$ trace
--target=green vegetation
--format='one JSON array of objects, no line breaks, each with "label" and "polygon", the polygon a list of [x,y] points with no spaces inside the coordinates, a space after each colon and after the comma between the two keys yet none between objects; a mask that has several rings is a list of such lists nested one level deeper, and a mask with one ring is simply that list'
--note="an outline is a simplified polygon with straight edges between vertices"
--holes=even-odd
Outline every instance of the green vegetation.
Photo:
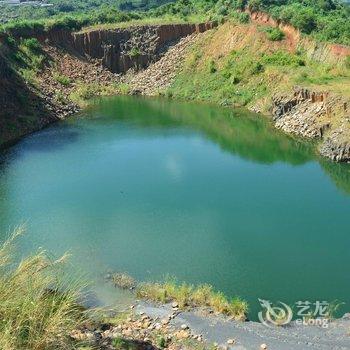
[{"label": "green vegetation", "polygon": [[280,41],[284,39],[285,37],[285,35],[283,31],[276,27],[265,27],[264,26],[263,31],[265,31],[269,40],[274,41]]},{"label": "green vegetation", "polygon": [[236,51],[216,45],[221,40],[227,40],[244,32],[244,26],[239,27],[234,23],[228,23],[221,26],[214,32],[210,33],[193,47],[186,60],[182,69],[178,73],[170,88],[163,92],[167,97],[186,100],[198,100],[211,102],[226,106],[235,106],[258,105],[262,112],[268,112],[272,95],[277,92],[290,92],[295,85],[304,85],[334,92],[346,96],[350,96],[350,89],[345,88],[349,85],[350,70],[343,65],[337,65],[319,62],[309,59],[304,51],[300,50],[295,53],[290,52],[284,44],[280,43],[280,48],[276,48],[267,41],[261,33],[247,35],[244,42],[233,43],[231,47],[237,47]]},{"label": "green vegetation", "polygon": [[116,350],[137,350],[138,348],[136,343],[132,341],[125,339],[121,337],[118,337],[113,340],[112,344]]},{"label": "green vegetation", "polygon": [[0,24],[13,20],[31,20],[46,19],[54,16],[73,15],[78,15],[84,13],[86,13],[108,7],[124,11],[133,11],[137,10],[141,11],[145,11],[157,6],[164,4],[170,0],[74,0],[70,1],[66,0],[50,0],[46,2],[53,6],[42,7],[33,5],[12,6],[7,4],[0,4]]},{"label": "green vegetation", "polygon": [[29,38],[25,39],[15,40],[11,37],[7,37],[5,43],[7,47],[4,51],[7,59],[12,65],[15,71],[21,75],[23,79],[33,85],[37,85],[37,73],[42,70],[48,59],[45,54],[41,48],[41,44],[37,39],[33,38]]},{"label": "green vegetation", "polygon": [[262,54],[261,58],[261,62],[266,65],[285,66],[295,66],[293,67],[304,66],[306,64],[304,60],[300,55],[288,53],[289,52],[285,51],[279,50],[281,51],[276,51],[270,54]]},{"label": "green vegetation", "polygon": [[59,83],[64,86],[69,86],[71,83],[71,79],[68,77],[57,72],[54,72],[53,74],[53,78]]},{"label": "green vegetation", "polygon": [[[8,13],[15,10],[7,5],[0,5],[2,12],[2,20],[5,24],[2,29],[16,36],[30,36],[34,31],[38,33],[49,29],[62,28],[76,30],[86,26],[110,23],[117,23],[150,18],[152,19],[167,18],[185,21],[194,21],[217,20],[221,22],[224,18],[233,18],[244,24],[249,21],[249,15],[240,11],[248,8],[253,11],[264,11],[280,22],[292,25],[306,34],[310,34],[319,40],[333,42],[350,45],[350,6],[337,0],[203,0],[180,0],[176,1],[160,0],[139,1],[135,0],[103,0],[88,1],[76,0],[68,2],[61,0],[51,0],[54,6],[45,8],[25,7],[14,7],[20,13],[15,16]],[[267,33],[270,39],[275,41],[283,39],[283,33],[277,28],[273,28]]]},{"label": "green vegetation", "polygon": [[169,279],[162,283],[146,283],[140,284],[137,288],[137,296],[141,298],[163,303],[173,302],[177,302],[180,308],[193,307],[200,307],[204,306],[212,308],[215,311],[232,317],[239,320],[245,320],[248,310],[248,306],[245,301],[237,297],[230,301],[223,293],[215,291],[212,286],[207,284],[196,286],[184,283],[179,283],[173,279]]},{"label": "green vegetation", "polygon": [[113,95],[117,93],[117,86],[113,85],[101,85],[97,83],[90,83],[90,84],[78,82],[75,87],[74,91],[70,95],[71,100],[81,106],[86,106],[90,100],[96,97],[100,96],[104,96]]},{"label": "green vegetation", "polygon": [[[335,42],[350,45],[350,6],[338,0],[179,0],[179,1],[161,6],[151,11],[159,16],[169,13],[176,14],[184,19],[190,15],[198,14],[210,19],[219,19],[226,16],[231,16],[235,17],[235,12],[248,8],[253,11],[264,11],[272,15],[273,18],[287,24],[290,24],[299,29],[304,33],[313,35],[317,40]],[[271,37],[275,38],[280,36],[276,30]]]},{"label": "green vegetation", "polygon": [[139,48],[133,47],[130,51],[129,53],[130,57],[136,58],[136,57],[140,56],[141,52]]},{"label": "green vegetation", "polygon": [[25,349],[39,350],[44,349],[63,349],[72,348],[69,335],[72,330],[81,324],[84,319],[84,313],[77,303],[77,298],[81,296],[79,287],[75,284],[64,282],[60,267],[64,263],[65,257],[52,262],[44,251],[40,251],[36,254],[25,259],[15,268],[12,261],[14,243],[14,239],[22,233],[22,229],[18,229],[10,239],[4,243],[0,249],[0,312],[1,316],[0,329],[0,340],[1,348],[10,350]]}]

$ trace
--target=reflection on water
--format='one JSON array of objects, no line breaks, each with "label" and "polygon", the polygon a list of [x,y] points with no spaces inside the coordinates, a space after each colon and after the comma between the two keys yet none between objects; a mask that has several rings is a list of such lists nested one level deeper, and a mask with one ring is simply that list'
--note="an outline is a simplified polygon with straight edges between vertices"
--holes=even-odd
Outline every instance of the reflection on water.
[{"label": "reflection on water", "polygon": [[[269,164],[274,162],[281,161],[296,165],[301,164],[313,159],[312,152],[312,144],[295,140],[276,131],[267,119],[244,110],[236,110],[203,104],[195,104],[172,102],[166,100],[134,98],[132,109],[128,105],[129,97],[120,97],[126,101],[116,107],[113,103],[97,102],[91,113],[98,109],[106,116],[120,120],[128,120],[144,128],[162,127],[166,129],[170,127],[185,127],[203,132],[208,138],[218,144],[224,150],[256,162]],[[148,114],[149,118],[144,118],[144,113]]]},{"label": "reflection on water", "polygon": [[100,100],[91,108],[80,115],[30,136],[3,154],[0,169],[0,228],[2,233],[22,221],[27,221],[28,233],[21,241],[20,252],[25,254],[41,246],[58,256],[68,250],[72,253],[72,268],[85,272],[97,286],[95,290],[101,300],[114,302],[122,298],[102,282],[107,270],[127,271],[139,279],[156,279],[168,274],[193,283],[210,283],[231,296],[237,294],[247,299],[251,306],[251,319],[256,317],[259,298],[292,302],[299,300],[341,300],[349,303],[350,280],[342,273],[349,259],[348,210],[350,206],[350,187],[349,166],[330,163],[315,156],[314,145],[280,134],[264,118],[247,112],[198,104],[171,102],[165,100],[120,97]]}]

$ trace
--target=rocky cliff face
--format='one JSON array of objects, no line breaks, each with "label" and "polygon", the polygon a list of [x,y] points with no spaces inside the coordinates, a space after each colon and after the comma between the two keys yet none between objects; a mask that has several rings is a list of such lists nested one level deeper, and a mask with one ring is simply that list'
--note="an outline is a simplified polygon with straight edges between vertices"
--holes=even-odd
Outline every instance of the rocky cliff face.
[{"label": "rocky cliff face", "polygon": [[132,27],[124,29],[119,28],[111,30],[95,30],[77,33],[72,33],[72,38],[68,41],[79,54],[92,58],[101,60],[102,64],[112,72],[117,73],[124,73],[131,68],[138,70],[144,69],[159,59],[169,46],[175,43],[180,39],[194,33],[200,33],[212,28],[217,25],[214,23],[205,23],[201,24],[182,24]]},{"label": "rocky cliff face", "polygon": [[350,145],[349,141],[350,129],[350,109],[348,108],[349,102],[338,96],[334,96],[326,92],[319,92],[296,87],[292,95],[276,95],[273,99],[272,111],[276,127],[288,133],[314,139],[321,139],[320,152],[322,155],[339,162],[350,162]]}]

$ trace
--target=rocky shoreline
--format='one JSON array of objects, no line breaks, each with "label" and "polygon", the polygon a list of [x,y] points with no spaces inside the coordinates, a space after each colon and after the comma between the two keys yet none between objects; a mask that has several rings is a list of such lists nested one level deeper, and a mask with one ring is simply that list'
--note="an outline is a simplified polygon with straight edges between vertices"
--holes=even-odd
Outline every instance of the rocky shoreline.
[{"label": "rocky shoreline", "polygon": [[320,140],[320,146],[319,151],[321,155],[337,162],[350,162],[350,145],[349,141],[350,129],[350,111],[348,107],[349,102],[342,98],[326,92],[319,92],[299,87],[295,87],[293,93],[289,95],[277,95],[273,97],[272,108],[273,119],[276,127],[287,133],[292,134],[306,138]]},{"label": "rocky shoreline", "polygon": [[236,321],[219,314],[209,314],[208,310],[201,308],[185,311],[179,310],[177,303],[165,304],[154,304],[138,300],[136,305],[131,305],[130,310],[122,312],[109,312],[112,322],[98,323],[89,323],[71,333],[71,337],[77,341],[81,341],[100,349],[115,349],[116,343],[127,342],[134,344],[134,349],[143,349],[147,350],[160,349],[178,350],[183,349],[208,349],[227,350],[231,349],[250,350],[278,350],[333,349],[344,350],[350,348],[350,339],[348,335],[348,330],[350,326],[350,319],[347,314],[341,319],[330,322],[327,328],[309,325],[299,325],[295,322],[283,327],[268,327],[260,323],[248,321],[246,322]]}]

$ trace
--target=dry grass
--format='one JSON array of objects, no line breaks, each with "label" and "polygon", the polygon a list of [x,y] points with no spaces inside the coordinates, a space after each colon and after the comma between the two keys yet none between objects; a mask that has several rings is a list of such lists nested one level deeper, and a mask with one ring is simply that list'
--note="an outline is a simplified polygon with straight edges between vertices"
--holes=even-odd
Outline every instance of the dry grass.
[{"label": "dry grass", "polygon": [[69,336],[70,332],[83,321],[83,310],[77,305],[77,300],[80,295],[78,285],[63,283],[60,268],[66,257],[53,262],[48,258],[44,251],[40,251],[36,254],[21,261],[17,267],[13,265],[11,259],[14,249],[14,239],[24,231],[20,228],[0,247],[0,313],[1,317],[0,328],[0,346],[2,350],[8,350],[31,349],[35,350],[58,349],[64,349],[73,348]]},{"label": "dry grass", "polygon": [[235,319],[240,320],[245,320],[248,310],[248,304],[243,300],[236,297],[230,301],[223,293],[214,290],[213,287],[207,284],[196,286],[184,283],[177,283],[175,280],[171,279],[163,283],[144,283],[139,285],[137,289],[137,297],[162,303],[167,303],[176,301],[181,309],[185,309],[187,307],[210,307],[213,311],[230,316]]}]

